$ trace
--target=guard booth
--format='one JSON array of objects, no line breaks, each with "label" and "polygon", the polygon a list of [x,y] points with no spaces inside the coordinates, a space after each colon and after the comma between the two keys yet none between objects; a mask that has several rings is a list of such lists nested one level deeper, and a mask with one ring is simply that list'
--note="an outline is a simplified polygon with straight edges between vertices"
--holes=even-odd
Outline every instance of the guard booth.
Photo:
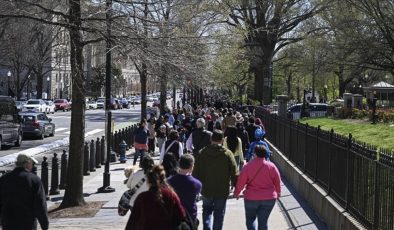
[{"label": "guard booth", "polygon": [[377,106],[379,107],[390,108],[394,108],[394,86],[386,82],[382,81],[368,87],[364,87],[363,90],[366,97],[370,102],[375,96],[377,99]]}]

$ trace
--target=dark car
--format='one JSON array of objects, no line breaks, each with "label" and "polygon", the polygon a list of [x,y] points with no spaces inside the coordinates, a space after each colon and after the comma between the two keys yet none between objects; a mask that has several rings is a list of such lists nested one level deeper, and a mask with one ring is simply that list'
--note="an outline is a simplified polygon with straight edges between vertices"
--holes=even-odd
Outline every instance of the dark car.
[{"label": "dark car", "polygon": [[54,136],[55,132],[55,124],[52,123],[52,119],[47,117],[46,114],[42,113],[32,112],[21,112],[23,113],[19,113],[20,118],[22,121],[22,127],[23,135],[26,136],[33,136],[41,138],[39,139],[43,139],[47,136]]},{"label": "dark car", "polygon": [[0,96],[0,150],[3,149],[3,146],[8,145],[20,146],[22,142],[22,137],[23,135],[19,117],[18,116],[16,105],[14,99],[4,96]]},{"label": "dark car", "polygon": [[69,111],[71,108],[71,106],[69,102],[65,99],[57,99],[54,101],[55,107],[55,111],[61,110],[65,111]]}]

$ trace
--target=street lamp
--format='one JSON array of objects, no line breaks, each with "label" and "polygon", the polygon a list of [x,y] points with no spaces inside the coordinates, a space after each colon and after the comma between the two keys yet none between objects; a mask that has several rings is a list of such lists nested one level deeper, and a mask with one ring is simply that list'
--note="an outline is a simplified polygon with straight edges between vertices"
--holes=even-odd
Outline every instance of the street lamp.
[{"label": "street lamp", "polygon": [[7,95],[10,96],[10,78],[12,74],[11,75],[11,71],[8,71],[7,74],[8,79],[7,88]]},{"label": "street lamp", "polygon": [[47,99],[49,99],[49,89],[50,79],[48,76],[46,80],[47,80]]}]

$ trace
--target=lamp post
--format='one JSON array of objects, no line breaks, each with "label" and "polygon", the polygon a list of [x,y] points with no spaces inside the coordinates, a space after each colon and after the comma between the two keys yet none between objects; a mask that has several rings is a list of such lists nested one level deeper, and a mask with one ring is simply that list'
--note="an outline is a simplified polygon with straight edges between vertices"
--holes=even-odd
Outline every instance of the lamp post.
[{"label": "lamp post", "polygon": [[8,71],[7,74],[8,79],[7,82],[7,95],[10,96],[10,78],[12,74],[11,75],[11,71]]},{"label": "lamp post", "polygon": [[63,98],[63,79],[61,79],[60,84],[60,98]]},{"label": "lamp post", "polygon": [[112,48],[111,37],[111,22],[112,4],[112,0],[106,0],[106,31],[107,35],[106,46],[106,62],[105,93],[106,100],[105,103],[106,122],[105,125],[106,149],[106,156],[105,169],[103,175],[103,186],[98,189],[98,193],[108,193],[113,192],[116,190],[110,186],[110,169],[111,147],[112,120],[112,115],[110,106],[111,90],[111,77],[112,73],[111,68],[111,52]]},{"label": "lamp post", "polygon": [[47,80],[47,99],[49,99],[49,91],[50,83],[50,79],[48,76],[46,80]]},{"label": "lamp post", "polygon": [[376,91],[373,92],[372,108],[373,111],[371,112],[373,113],[372,116],[372,124],[376,124],[376,106],[377,100],[376,95]]}]

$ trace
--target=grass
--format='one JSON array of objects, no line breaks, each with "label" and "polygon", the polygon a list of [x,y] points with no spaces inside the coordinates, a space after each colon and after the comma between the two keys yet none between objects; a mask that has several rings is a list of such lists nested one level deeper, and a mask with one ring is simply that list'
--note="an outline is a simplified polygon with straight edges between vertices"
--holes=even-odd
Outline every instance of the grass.
[{"label": "grass", "polygon": [[371,144],[378,147],[394,151],[394,126],[390,126],[389,124],[377,124],[373,125],[368,121],[345,119],[319,118],[307,118],[299,121],[302,123],[308,123],[308,125],[316,127],[320,125],[322,130],[329,130],[334,129],[334,132],[343,135],[348,136],[350,132],[354,139]]}]

